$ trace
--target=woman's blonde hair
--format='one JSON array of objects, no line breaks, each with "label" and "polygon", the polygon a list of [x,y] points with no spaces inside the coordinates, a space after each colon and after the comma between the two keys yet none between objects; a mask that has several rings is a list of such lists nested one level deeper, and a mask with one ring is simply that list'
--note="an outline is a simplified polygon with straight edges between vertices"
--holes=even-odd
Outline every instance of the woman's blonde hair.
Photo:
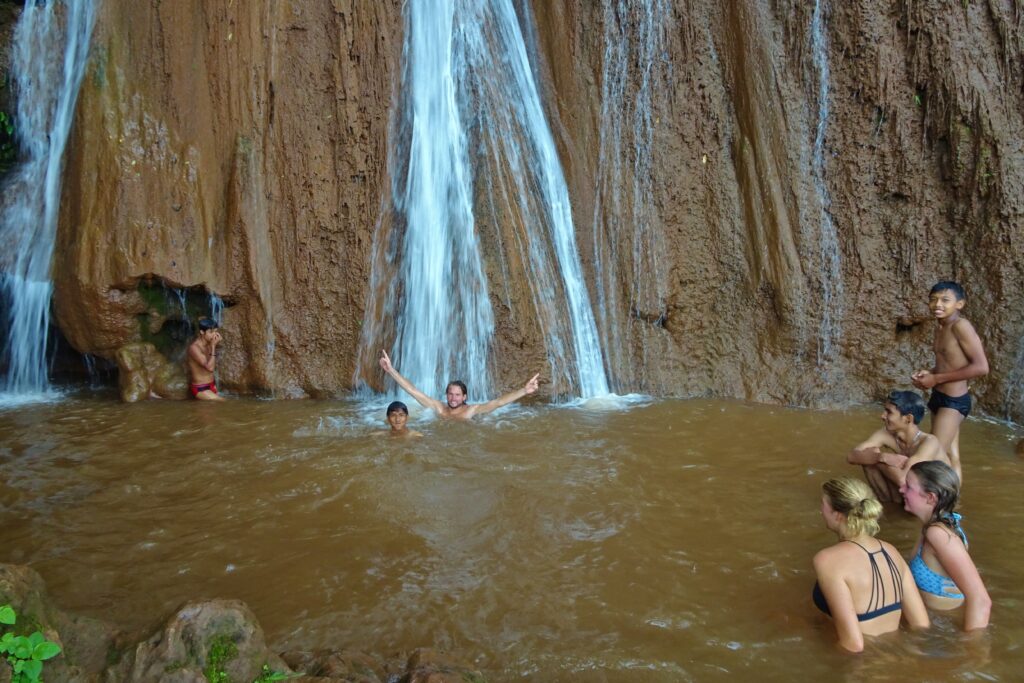
[{"label": "woman's blonde hair", "polygon": [[851,477],[830,479],[821,487],[832,509],[845,515],[846,521],[839,533],[842,538],[853,538],[863,533],[874,537],[879,531],[879,520],[884,509],[867,483]]}]

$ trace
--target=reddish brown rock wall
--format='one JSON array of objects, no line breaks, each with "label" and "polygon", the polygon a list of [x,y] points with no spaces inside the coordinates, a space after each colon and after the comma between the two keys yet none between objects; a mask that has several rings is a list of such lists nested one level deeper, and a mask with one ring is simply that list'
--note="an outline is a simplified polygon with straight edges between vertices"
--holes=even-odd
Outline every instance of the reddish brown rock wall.
[{"label": "reddish brown rock wall", "polygon": [[108,357],[123,343],[140,339],[138,318],[147,306],[133,291],[140,277],[153,273],[177,288],[203,285],[235,305],[224,312],[227,343],[221,369],[225,384],[244,390],[270,389],[288,396],[342,390],[349,385],[368,277],[366,257],[386,172],[388,118],[401,40],[399,2],[248,3],[162,2],[101,2],[89,69],[81,93],[67,170],[55,273],[57,317],[74,347]]},{"label": "reddish brown rock wall", "polygon": [[[929,362],[930,326],[923,303],[929,286],[938,278],[959,278],[970,294],[967,311],[988,346],[994,372],[974,387],[988,412],[1024,414],[1015,366],[1024,332],[1024,309],[1014,298],[1024,285],[1022,41],[1020,12],[1009,2],[831,2],[826,24],[831,82],[825,176],[841,251],[842,293],[838,359],[827,372],[818,363],[827,279],[819,245],[821,200],[810,171],[817,112],[817,73],[809,47],[812,4],[785,0],[719,3],[676,0],[665,18],[667,63],[654,97],[651,197],[665,258],[665,311],[621,311],[623,355],[611,374],[619,391],[637,388],[670,395],[716,394],[795,403],[839,403],[873,398]],[[75,348],[106,356],[139,335],[137,317],[146,307],[132,287],[149,272],[177,286],[204,285],[235,304],[224,315],[228,335],[221,375],[229,387],[294,395],[342,392],[350,389],[369,279],[371,241],[387,192],[388,122],[399,77],[402,23],[400,2],[210,3],[104,1],[69,156],[55,278],[58,320]],[[593,285],[604,12],[600,2],[531,2],[543,85],[572,197],[580,250]],[[512,333],[516,323],[495,297],[499,385],[510,385],[544,352]],[[511,300],[530,301],[514,282]]]}]

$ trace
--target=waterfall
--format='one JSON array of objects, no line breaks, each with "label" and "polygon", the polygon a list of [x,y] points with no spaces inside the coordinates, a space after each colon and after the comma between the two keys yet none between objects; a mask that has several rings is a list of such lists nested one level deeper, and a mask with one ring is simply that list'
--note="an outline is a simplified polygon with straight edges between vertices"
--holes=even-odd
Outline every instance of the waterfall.
[{"label": "waterfall", "polygon": [[820,231],[820,254],[823,266],[822,279],[822,319],[819,340],[818,365],[834,361],[838,349],[836,345],[841,335],[843,285],[838,236],[830,213],[831,199],[825,180],[825,141],[829,111],[830,76],[827,41],[825,33],[823,0],[815,0],[810,35],[813,61],[818,73],[818,114],[812,161],[814,183],[821,202]]},{"label": "waterfall", "polygon": [[[490,353],[495,324],[481,247],[476,206],[487,207],[486,223],[508,225],[516,237],[498,249],[515,250],[515,261],[522,264],[553,376],[562,387],[586,397],[608,393],[601,350],[577,247],[567,186],[530,64],[520,22],[511,0],[409,0],[407,7],[399,139],[392,151],[393,183],[391,200],[401,229],[388,236],[378,226],[373,280],[367,311],[370,322],[363,336],[363,359],[371,357],[384,335],[379,317],[395,316],[393,360],[402,373],[429,394],[453,377],[466,379],[475,401],[490,391]],[[504,271],[506,257],[498,253]]]},{"label": "waterfall", "polygon": [[210,318],[219,326],[221,326],[223,322],[223,318],[224,302],[219,296],[211,292],[209,295],[209,302]]},{"label": "waterfall", "polygon": [[49,388],[46,358],[52,288],[50,272],[58,219],[63,154],[71,127],[78,91],[82,80],[95,14],[93,0],[27,0],[16,28],[13,52],[13,70],[17,82],[18,102],[16,129],[21,153],[25,160],[5,190],[10,200],[0,220],[0,243],[4,247],[1,284],[8,311],[2,366],[7,369],[1,385],[4,393],[25,396],[45,394]]},{"label": "waterfall", "polygon": [[[610,372],[625,374],[615,383],[617,389],[630,385],[646,390],[641,376],[647,365],[645,336],[651,326],[663,323],[667,301],[665,264],[659,256],[665,249],[652,196],[652,144],[655,121],[654,106],[657,78],[670,68],[665,52],[665,36],[673,13],[667,0],[604,0],[604,37],[599,154],[593,225],[597,299],[602,339],[609,358]],[[634,363],[629,342],[639,343],[641,357]],[[620,244],[620,234],[629,236],[628,244]]]}]

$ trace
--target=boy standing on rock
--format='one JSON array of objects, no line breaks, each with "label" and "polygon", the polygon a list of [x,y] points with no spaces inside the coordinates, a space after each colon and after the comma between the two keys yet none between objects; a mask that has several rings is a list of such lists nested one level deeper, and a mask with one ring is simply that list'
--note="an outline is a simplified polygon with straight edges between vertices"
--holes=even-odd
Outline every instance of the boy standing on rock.
[{"label": "boy standing on rock", "polygon": [[198,322],[198,329],[197,336],[189,346],[187,357],[187,366],[189,377],[191,394],[195,399],[209,401],[221,401],[226,400],[218,394],[214,375],[216,360],[216,349],[222,338],[219,332],[217,323],[209,318],[201,318]]},{"label": "boy standing on rock", "polygon": [[968,390],[968,380],[986,375],[990,369],[981,340],[970,322],[959,315],[965,304],[965,293],[961,285],[952,281],[939,281],[930,291],[929,307],[938,323],[934,340],[935,366],[930,370],[919,370],[912,375],[913,384],[921,390],[931,390],[928,407],[932,414],[932,433],[939,439],[949,456],[951,465],[962,480],[959,446],[959,428],[971,409],[971,400]]}]

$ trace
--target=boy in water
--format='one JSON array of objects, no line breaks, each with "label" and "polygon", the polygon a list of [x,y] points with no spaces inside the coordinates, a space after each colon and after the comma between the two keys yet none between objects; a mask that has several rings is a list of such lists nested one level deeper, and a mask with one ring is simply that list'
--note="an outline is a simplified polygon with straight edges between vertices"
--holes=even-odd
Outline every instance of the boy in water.
[{"label": "boy in water", "polygon": [[961,423],[970,414],[971,400],[968,391],[968,380],[986,375],[990,369],[981,340],[969,321],[961,317],[960,313],[965,304],[965,293],[961,285],[952,281],[940,281],[930,291],[929,307],[938,323],[934,340],[935,366],[930,370],[920,370],[912,374],[913,384],[919,389],[931,391],[928,407],[932,414],[932,432],[941,442],[949,455],[950,464],[962,480],[959,446],[959,431]]},{"label": "boy in water", "polygon": [[187,357],[187,366],[190,383],[190,391],[195,399],[209,401],[221,401],[226,400],[218,394],[214,375],[216,360],[216,349],[222,338],[218,330],[218,325],[214,320],[207,318],[201,318],[198,322],[198,329],[196,337],[189,346]]},{"label": "boy in water", "polygon": [[400,401],[394,401],[388,405],[386,412],[386,420],[390,426],[390,430],[383,430],[376,433],[380,435],[388,434],[393,437],[413,438],[422,437],[422,433],[408,428],[407,424],[409,412],[407,405]]},{"label": "boy in water", "polygon": [[918,462],[928,460],[938,460],[949,464],[949,460],[942,445],[934,435],[925,433],[918,427],[925,414],[925,405],[921,396],[911,391],[892,391],[885,401],[882,415],[883,427],[848,453],[848,463],[863,465],[865,477],[881,502],[902,502],[901,487],[911,466]]}]

